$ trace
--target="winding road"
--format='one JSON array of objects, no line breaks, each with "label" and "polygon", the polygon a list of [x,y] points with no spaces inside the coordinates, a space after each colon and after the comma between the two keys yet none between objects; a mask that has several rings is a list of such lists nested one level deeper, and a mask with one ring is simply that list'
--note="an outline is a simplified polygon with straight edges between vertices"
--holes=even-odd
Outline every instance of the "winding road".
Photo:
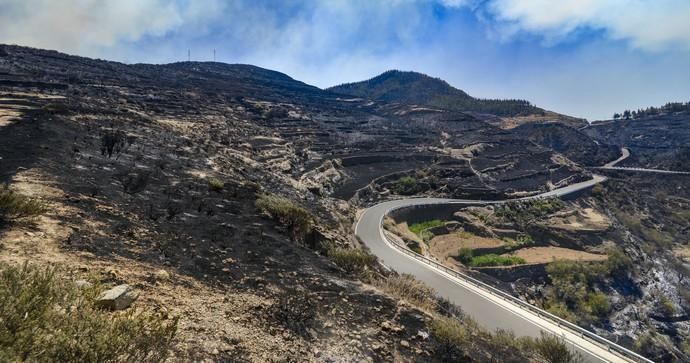
[{"label": "winding road", "polygon": [[622,155],[617,159],[610,162],[600,167],[595,167],[591,169],[609,170],[628,171],[638,172],[655,173],[662,174],[685,175],[690,175],[690,172],[669,170],[657,169],[644,168],[636,167],[619,167],[615,165],[622,161],[626,159],[630,156],[630,150],[624,146],[621,150]]},{"label": "winding road", "polygon": [[[369,208],[362,213],[355,227],[355,233],[379,260],[383,265],[400,273],[411,274],[434,289],[440,297],[444,298],[459,306],[481,326],[491,331],[501,329],[513,331],[517,336],[527,336],[538,337],[542,331],[561,336],[572,349],[580,353],[586,362],[652,362],[600,337],[491,287],[461,273],[440,265],[397,244],[394,238],[386,235],[382,227],[383,219],[391,210],[416,205],[437,204],[481,205],[505,203],[507,201],[491,201],[426,198],[412,198],[384,202]],[[594,175],[593,179],[570,185],[535,196],[522,199],[568,195],[591,187],[606,180],[604,176]]]}]

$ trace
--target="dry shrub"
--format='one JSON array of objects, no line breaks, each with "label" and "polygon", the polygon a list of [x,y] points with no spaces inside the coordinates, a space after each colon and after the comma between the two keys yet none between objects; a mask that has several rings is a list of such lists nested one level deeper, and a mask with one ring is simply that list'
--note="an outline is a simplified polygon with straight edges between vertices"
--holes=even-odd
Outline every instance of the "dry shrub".
[{"label": "dry shrub", "polygon": [[34,198],[28,197],[10,190],[7,185],[0,185],[0,220],[14,220],[35,217],[46,212],[47,209],[44,203]]},{"label": "dry shrub", "polygon": [[312,231],[314,220],[310,212],[304,208],[300,206],[288,199],[272,195],[262,195],[255,202],[257,208],[258,208],[280,222],[282,224],[287,227],[289,233],[293,240],[302,240]]},{"label": "dry shrub", "polygon": [[365,250],[354,248],[339,248],[335,247],[328,250],[328,256],[339,266],[351,274],[362,272],[368,268],[372,267],[376,263],[377,257]]},{"label": "dry shrub", "polygon": [[314,320],[316,316],[316,304],[313,298],[307,292],[293,291],[286,291],[278,297],[278,301],[272,306],[271,311],[274,318],[280,323],[289,329],[299,334],[304,334],[309,326]]},{"label": "dry shrub", "polygon": [[386,292],[400,299],[404,300],[420,309],[431,312],[435,310],[437,305],[437,301],[434,290],[423,283],[415,279],[412,275],[404,274],[390,276],[380,279],[374,280],[374,285]]},{"label": "dry shrub", "polygon": [[93,302],[99,291],[96,287],[80,289],[73,284],[56,278],[53,269],[36,267],[26,264],[20,268],[0,264],[0,362],[26,361],[37,362],[163,362],[167,357],[176,331],[177,319],[168,320],[131,309],[121,313],[111,313],[97,308]]}]

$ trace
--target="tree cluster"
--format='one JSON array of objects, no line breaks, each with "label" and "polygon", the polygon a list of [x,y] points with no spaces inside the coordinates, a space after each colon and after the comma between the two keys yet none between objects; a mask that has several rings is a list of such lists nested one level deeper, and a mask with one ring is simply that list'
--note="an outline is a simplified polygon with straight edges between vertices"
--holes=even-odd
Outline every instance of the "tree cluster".
[{"label": "tree cluster", "polygon": [[690,112],[690,102],[670,102],[660,107],[654,107],[654,106],[643,109],[633,110],[626,110],[621,113],[614,113],[613,118],[614,120],[623,119],[627,120],[634,119],[638,119],[653,116],[665,114],[671,114],[681,112]]}]

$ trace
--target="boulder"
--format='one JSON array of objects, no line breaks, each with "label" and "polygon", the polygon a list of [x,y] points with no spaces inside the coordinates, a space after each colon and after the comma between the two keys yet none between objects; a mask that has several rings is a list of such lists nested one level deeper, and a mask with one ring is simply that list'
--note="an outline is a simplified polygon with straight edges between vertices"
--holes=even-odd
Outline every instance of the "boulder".
[{"label": "boulder", "polygon": [[102,293],[96,301],[96,305],[112,310],[123,310],[130,306],[138,297],[138,293],[133,290],[130,286],[126,284],[115,286],[115,287]]},{"label": "boulder", "polygon": [[154,281],[166,281],[170,279],[170,273],[165,270],[161,269],[160,269],[155,272],[154,271],[153,277]]}]

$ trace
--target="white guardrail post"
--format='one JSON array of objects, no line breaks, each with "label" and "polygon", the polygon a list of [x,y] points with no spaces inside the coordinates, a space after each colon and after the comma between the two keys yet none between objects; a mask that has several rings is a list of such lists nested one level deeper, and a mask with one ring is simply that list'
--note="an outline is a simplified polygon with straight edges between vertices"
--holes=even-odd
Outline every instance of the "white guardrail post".
[{"label": "white guardrail post", "polygon": [[[456,277],[483,289],[489,293],[500,297],[526,310],[536,314],[537,316],[547,318],[558,325],[560,327],[569,329],[573,333],[579,334],[583,339],[587,339],[606,348],[608,351],[612,351],[631,361],[636,362],[654,363],[654,362],[632,351],[595,334],[579,326],[537,307],[459,271],[450,268],[415,252],[410,250],[405,246],[401,246],[398,242],[388,237],[388,232],[383,227],[383,219],[393,211],[414,206],[401,206],[387,209],[380,220],[379,227],[383,236],[388,243],[404,253],[422,262]],[[430,203],[425,205],[436,204],[443,204],[441,203]]]}]

